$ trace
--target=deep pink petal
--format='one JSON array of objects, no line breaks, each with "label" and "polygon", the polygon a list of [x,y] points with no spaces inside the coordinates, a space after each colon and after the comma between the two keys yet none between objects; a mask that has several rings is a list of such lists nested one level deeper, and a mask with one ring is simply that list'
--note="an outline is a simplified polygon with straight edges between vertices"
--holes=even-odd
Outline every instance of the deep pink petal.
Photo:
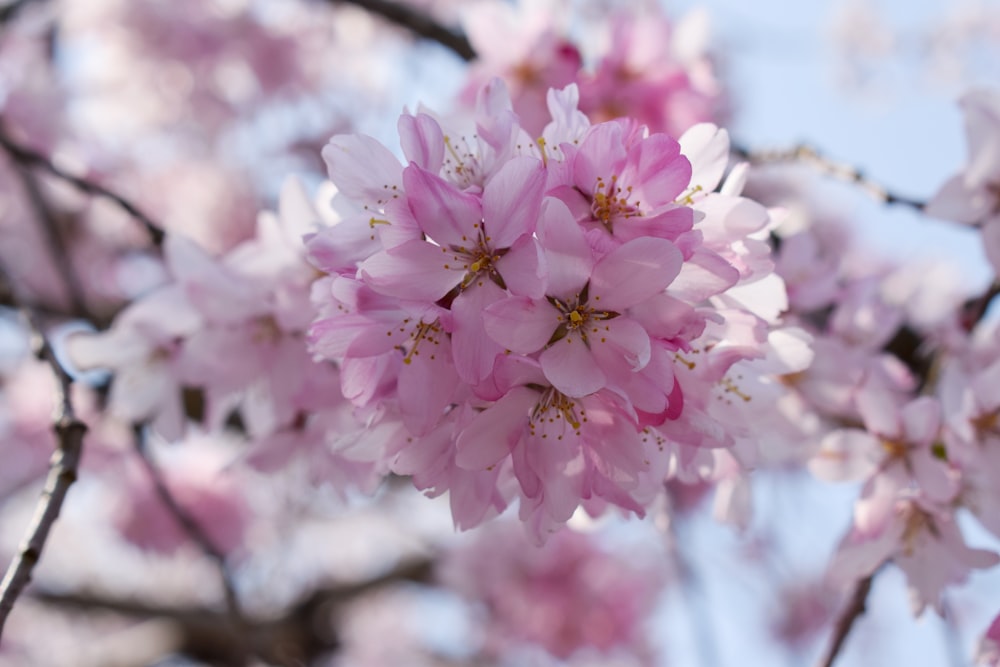
[{"label": "deep pink petal", "polygon": [[605,255],[594,267],[590,283],[590,302],[593,307],[602,310],[621,311],[661,292],[677,277],[683,262],[682,254],[673,243],[664,239],[649,238],[632,240]]},{"label": "deep pink petal", "polygon": [[518,157],[508,161],[489,180],[484,187],[482,205],[486,232],[492,248],[509,248],[520,236],[535,232],[547,174],[540,160],[529,157]]},{"label": "deep pink petal", "polygon": [[505,348],[520,354],[530,354],[539,350],[546,345],[559,324],[559,312],[545,300],[534,300],[527,297],[511,297],[499,301],[486,308],[482,315],[487,334],[494,340]]}]

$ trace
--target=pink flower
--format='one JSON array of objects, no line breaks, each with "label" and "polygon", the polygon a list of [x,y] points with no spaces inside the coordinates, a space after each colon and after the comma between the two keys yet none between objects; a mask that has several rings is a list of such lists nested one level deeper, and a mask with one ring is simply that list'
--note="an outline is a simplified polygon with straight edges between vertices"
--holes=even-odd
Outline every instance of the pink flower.
[{"label": "pink flower", "polygon": [[962,223],[980,225],[987,257],[996,271],[1000,273],[1000,91],[983,89],[968,93],[960,100],[965,116],[965,126],[969,155],[968,162],[964,170],[947,181],[924,209],[928,215]]},{"label": "pink flower", "polygon": [[929,603],[940,611],[940,596],[945,586],[964,581],[971,570],[989,568],[1000,562],[1000,558],[993,552],[966,546],[951,509],[919,500],[896,497],[894,488],[886,487],[884,491],[876,491],[871,502],[856,511],[855,525],[842,542],[830,567],[830,574],[834,581],[842,583],[868,575],[889,559],[896,563],[906,574],[911,593],[912,610],[918,615]]},{"label": "pink flower", "polygon": [[664,238],[635,239],[614,249],[596,261],[581,228],[574,222],[565,206],[557,200],[548,200],[539,236],[549,267],[548,285],[544,298],[514,296],[499,301],[486,308],[484,315],[487,334],[510,351],[527,355],[542,350],[539,360],[546,378],[558,390],[569,397],[583,397],[642,369],[650,362],[650,335],[664,335],[659,331],[650,332],[627,314],[630,308],[662,292],[678,274],[683,260],[677,248]]},{"label": "pink flower", "polygon": [[976,664],[982,667],[997,667],[1000,663],[1000,614],[993,620],[983,636],[977,651],[976,660]]},{"label": "pink flower", "polygon": [[512,641],[527,642],[540,645],[558,658],[567,659],[580,649],[591,647],[605,654],[617,648],[641,653],[645,649],[641,626],[652,612],[663,583],[651,562],[644,562],[642,554],[630,553],[628,558],[601,550],[595,537],[566,530],[553,537],[543,548],[535,547],[525,542],[523,530],[509,522],[496,524],[479,532],[472,543],[450,554],[442,571],[446,582],[469,598],[482,604],[489,651],[495,651]]}]

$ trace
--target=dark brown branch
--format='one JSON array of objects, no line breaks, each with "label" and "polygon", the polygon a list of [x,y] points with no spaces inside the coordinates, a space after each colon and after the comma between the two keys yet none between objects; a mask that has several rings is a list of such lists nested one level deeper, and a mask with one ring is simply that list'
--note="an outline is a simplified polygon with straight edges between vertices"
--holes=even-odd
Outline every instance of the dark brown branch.
[{"label": "dark brown branch", "polygon": [[57,404],[54,428],[59,446],[52,456],[49,473],[26,536],[0,584],[0,635],[16,600],[31,581],[32,572],[40,558],[49,533],[59,514],[69,487],[75,482],[83,445],[83,440],[87,427],[75,417],[70,397],[71,379],[58,361],[48,341],[29,313],[25,312],[33,337],[33,346],[38,357],[50,365],[57,379]]},{"label": "dark brown branch", "polygon": [[784,150],[753,151],[733,144],[732,151],[737,158],[748,162],[753,165],[762,165],[792,163],[799,163],[807,165],[824,174],[846,182],[855,184],[879,202],[910,207],[920,212],[924,209],[926,203],[895,194],[876,182],[870,179],[860,170],[848,164],[837,162],[823,156],[813,147],[806,145],[800,145]]},{"label": "dark brown branch", "polygon": [[22,9],[36,0],[14,0],[0,7],[0,26],[1,26],[15,19]]},{"label": "dark brown branch", "polygon": [[432,579],[433,559],[421,558],[401,563],[385,574],[363,581],[320,587],[300,599],[281,614],[267,619],[246,619],[242,635],[236,631],[228,615],[215,609],[198,606],[159,606],[143,601],[109,597],[96,593],[83,591],[74,593],[35,592],[33,597],[45,603],[84,612],[107,611],[138,619],[162,619],[174,623],[179,631],[178,652],[215,664],[240,665],[248,644],[253,653],[270,664],[285,665],[304,665],[337,648],[340,642],[336,629],[332,623],[332,613],[343,605],[386,586],[403,582],[427,583]]},{"label": "dark brown branch", "polygon": [[22,166],[38,168],[70,184],[84,193],[109,199],[144,226],[149,234],[153,243],[158,246],[163,243],[164,233],[160,225],[155,222],[130,201],[117,193],[105,187],[80,176],[72,174],[54,164],[48,156],[15,141],[0,122],[0,146],[10,157],[15,162]]},{"label": "dark brown branch", "polygon": [[858,581],[847,604],[835,622],[834,631],[827,651],[817,663],[817,667],[832,667],[842,648],[855,622],[866,610],[866,604],[872,585],[874,573]]},{"label": "dark brown branch", "polygon": [[158,497],[165,508],[177,522],[185,533],[215,565],[218,570],[222,584],[228,612],[234,624],[238,627],[243,625],[245,620],[240,605],[232,575],[228,566],[226,556],[220,548],[215,544],[195,518],[175,499],[148,450],[142,426],[137,424],[134,428],[134,442],[136,451],[146,470]]},{"label": "dark brown branch", "polygon": [[971,332],[982,319],[985,315],[994,298],[1000,295],[1000,281],[994,281],[981,296],[972,298],[964,303],[960,312],[960,323],[967,332]]},{"label": "dark brown branch", "polygon": [[431,17],[407,5],[389,0],[330,0],[333,2],[353,5],[380,16],[390,22],[408,30],[420,37],[439,43],[454,52],[465,61],[473,61],[477,55],[467,37],[442,25]]}]

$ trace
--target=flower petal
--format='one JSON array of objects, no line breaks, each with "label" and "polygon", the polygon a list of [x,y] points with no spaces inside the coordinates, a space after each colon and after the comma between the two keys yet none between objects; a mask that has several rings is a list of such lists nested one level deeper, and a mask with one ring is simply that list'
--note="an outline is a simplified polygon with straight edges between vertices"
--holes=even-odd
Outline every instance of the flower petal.
[{"label": "flower petal", "polygon": [[683,261],[681,253],[673,243],[664,239],[647,238],[632,240],[613,250],[603,257],[594,267],[590,283],[590,301],[596,309],[621,311],[663,291],[679,274]]}]

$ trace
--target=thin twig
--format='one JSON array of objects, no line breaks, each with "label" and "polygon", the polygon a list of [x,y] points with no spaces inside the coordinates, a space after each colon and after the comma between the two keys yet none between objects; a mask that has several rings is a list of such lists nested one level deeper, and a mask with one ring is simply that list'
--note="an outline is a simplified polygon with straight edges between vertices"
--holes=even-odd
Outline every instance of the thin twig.
[{"label": "thin twig", "polygon": [[90,312],[86,302],[81,283],[73,268],[69,249],[61,231],[58,219],[45,197],[34,174],[21,164],[15,170],[21,179],[22,185],[40,223],[52,263],[59,275],[70,301],[71,315],[90,319]]},{"label": "thin twig", "polygon": [[478,55],[465,35],[445,27],[428,15],[401,3],[388,0],[330,0],[333,2],[353,5],[380,16],[388,21],[406,29],[423,38],[439,43],[454,52],[465,61],[473,61]]},{"label": "thin twig", "polygon": [[833,634],[827,651],[818,663],[816,667],[832,667],[854,623],[866,610],[866,604],[872,585],[874,573],[858,581],[847,604],[836,621]]},{"label": "thin twig", "polygon": [[32,571],[39,560],[51,528],[58,517],[69,487],[75,482],[87,426],[75,417],[70,397],[71,379],[57,359],[49,343],[29,312],[24,310],[24,314],[32,331],[33,345],[38,357],[48,363],[57,379],[57,403],[54,426],[58,441],[58,447],[52,457],[48,476],[26,536],[20,547],[19,552],[9,566],[0,587],[0,635],[16,600],[31,581]]},{"label": "thin twig", "polygon": [[228,611],[234,624],[239,627],[245,624],[245,619],[240,605],[232,575],[228,566],[226,555],[213,541],[198,522],[174,497],[147,447],[143,427],[137,424],[134,428],[134,440],[135,448],[147,472],[161,502],[187,535],[217,567],[222,584]]},{"label": "thin twig", "polygon": [[80,176],[72,174],[53,163],[51,159],[42,153],[21,144],[14,140],[6,131],[1,121],[0,124],[0,147],[17,163],[26,167],[36,167],[70,184],[84,193],[109,199],[144,226],[154,244],[158,246],[164,242],[164,232],[160,225],[145,214],[133,203],[121,195],[105,187]]},{"label": "thin twig", "polygon": [[971,332],[982,319],[985,315],[995,297],[1000,296],[1000,281],[994,281],[987,289],[984,293],[979,296],[969,300],[964,303],[960,312],[960,323],[967,332]]},{"label": "thin twig", "polygon": [[879,202],[910,207],[921,212],[925,208],[925,203],[914,199],[897,195],[878,183],[870,179],[860,170],[848,164],[837,162],[822,155],[813,147],[806,145],[800,145],[787,149],[754,151],[734,145],[732,151],[736,157],[755,165],[791,163],[799,163],[808,165],[821,173],[858,186]]}]

